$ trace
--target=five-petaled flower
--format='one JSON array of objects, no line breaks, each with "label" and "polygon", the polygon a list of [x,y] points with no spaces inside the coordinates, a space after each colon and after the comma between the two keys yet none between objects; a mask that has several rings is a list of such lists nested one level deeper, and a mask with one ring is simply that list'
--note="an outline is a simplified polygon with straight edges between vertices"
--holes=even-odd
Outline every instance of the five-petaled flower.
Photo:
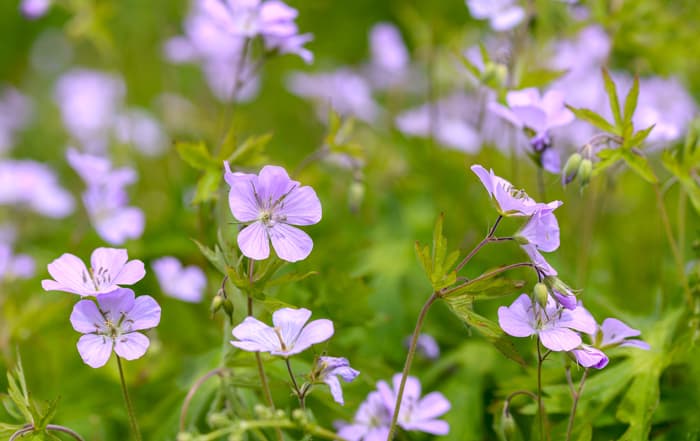
[{"label": "five-petaled flower", "polygon": [[631,338],[641,335],[640,331],[630,327],[620,320],[613,318],[608,318],[591,334],[592,344],[583,344],[571,352],[580,364],[585,367],[592,367],[600,370],[608,364],[608,358],[602,350],[617,347],[634,347],[640,349],[649,350],[651,345],[641,340]]},{"label": "five-petaled flower", "polygon": [[319,319],[306,324],[312,312],[304,308],[297,309],[283,308],[276,311],[272,314],[273,328],[255,318],[250,316],[232,330],[232,335],[239,340],[230,341],[232,345],[244,350],[254,352],[266,352],[286,358],[290,356],[304,351],[313,345],[329,339],[334,334],[334,328],[332,322],[326,319]]},{"label": "five-petaled flower", "polygon": [[91,367],[98,368],[106,364],[113,350],[118,356],[128,360],[134,360],[144,355],[149,346],[149,339],[138,331],[153,328],[159,324],[161,315],[161,309],[157,302],[150,296],[140,296],[136,299],[133,290],[120,288],[111,292],[97,297],[97,304],[92,300],[81,300],[74,306],[70,319],[72,326],[77,331],[84,334],[77,343],[79,353],[84,362]]},{"label": "five-petaled flower", "polygon": [[583,306],[579,305],[573,310],[562,308],[549,296],[545,308],[533,302],[527,294],[522,294],[509,306],[501,306],[498,310],[498,319],[500,327],[509,335],[517,337],[525,337],[537,335],[544,346],[553,351],[569,351],[581,345],[582,341],[578,331],[590,334],[595,333],[597,326],[595,320]]},{"label": "five-petaled flower", "polygon": [[349,424],[342,422],[336,423],[339,436],[349,441],[386,441],[389,434],[389,429],[391,421],[391,410],[387,408],[381,394],[377,391],[373,391],[368,395],[366,399],[359,407],[354,417],[353,422]]},{"label": "five-petaled flower", "polygon": [[96,248],[91,255],[91,266],[89,270],[79,258],[72,254],[66,253],[56,259],[48,265],[48,272],[55,280],[47,279],[42,281],[42,287],[47,291],[64,291],[86,296],[93,296],[105,294],[115,290],[121,285],[128,285],[136,283],[145,276],[144,264],[139,260],[128,261],[127,249]]},{"label": "five-petaled flower", "polygon": [[344,405],[342,390],[338,377],[342,378],[346,382],[351,382],[358,376],[360,372],[350,367],[349,361],[345,358],[341,357],[336,357],[322,356],[318,358],[312,377],[314,381],[326,383],[329,387],[334,400],[339,404]]},{"label": "five-petaled flower", "polygon": [[242,253],[251,259],[260,260],[268,258],[270,240],[277,255],[285,261],[294,262],[305,259],[310,253],[313,247],[313,241],[305,232],[290,225],[311,225],[319,222],[322,215],[321,204],[314,190],[308,186],[300,186],[299,182],[291,180],[284,168],[277,166],[264,166],[258,175],[232,172],[225,162],[225,179],[230,186],[229,203],[233,215],[239,222],[251,223],[239,232],[237,240]]}]

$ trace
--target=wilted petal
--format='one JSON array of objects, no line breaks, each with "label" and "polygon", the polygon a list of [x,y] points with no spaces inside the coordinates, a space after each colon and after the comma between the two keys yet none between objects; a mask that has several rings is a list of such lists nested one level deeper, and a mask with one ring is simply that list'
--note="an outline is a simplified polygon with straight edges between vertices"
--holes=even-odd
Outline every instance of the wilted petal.
[{"label": "wilted petal", "polygon": [[130,333],[124,334],[117,338],[114,349],[117,355],[127,360],[133,360],[142,357],[146,352],[150,343],[149,339],[144,335],[138,332],[134,332]]},{"label": "wilted petal", "polygon": [[92,334],[86,334],[81,336],[77,344],[78,351],[81,357],[86,364],[93,368],[98,368],[104,366],[110,357],[113,345],[112,340],[104,336]]},{"label": "wilted petal", "polygon": [[292,262],[303,260],[309,255],[313,248],[313,242],[311,238],[308,234],[301,230],[283,223],[278,223],[271,227],[268,231],[273,246],[278,257],[285,261]]},{"label": "wilted petal", "polygon": [[267,229],[261,222],[253,222],[238,233],[237,241],[242,253],[247,257],[256,260],[262,260],[269,257],[269,241]]},{"label": "wilted petal", "polygon": [[335,402],[340,403],[338,404],[344,405],[344,400],[341,386],[338,377],[331,375],[326,377],[323,381],[329,386],[331,394]]}]

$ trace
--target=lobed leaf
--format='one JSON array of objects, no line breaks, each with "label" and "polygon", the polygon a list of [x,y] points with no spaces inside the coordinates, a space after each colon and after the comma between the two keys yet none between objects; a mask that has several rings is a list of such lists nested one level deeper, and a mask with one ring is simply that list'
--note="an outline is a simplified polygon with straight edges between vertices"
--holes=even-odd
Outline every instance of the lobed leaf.
[{"label": "lobed leaf", "polygon": [[616,86],[610,75],[608,70],[604,67],[602,71],[604,82],[604,86],[608,99],[611,111],[613,115],[616,127],[621,128],[623,127],[623,121],[621,115],[619,104],[619,100],[617,94]]},{"label": "lobed leaf", "polygon": [[593,111],[589,109],[583,108],[577,108],[567,105],[565,106],[576,115],[575,116],[579,119],[587,122],[591,124],[595,127],[600,129],[606,132],[611,133],[616,135],[620,135],[619,130],[611,124],[600,115]]}]

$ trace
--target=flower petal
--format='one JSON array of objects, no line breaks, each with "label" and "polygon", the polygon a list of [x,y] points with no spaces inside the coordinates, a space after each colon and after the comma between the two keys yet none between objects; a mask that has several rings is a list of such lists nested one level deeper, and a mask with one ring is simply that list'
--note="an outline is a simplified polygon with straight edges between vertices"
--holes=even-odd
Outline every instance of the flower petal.
[{"label": "flower petal", "polygon": [[310,225],[318,223],[321,219],[322,215],[322,209],[320,201],[312,187],[308,186],[293,189],[283,200],[282,200],[276,214],[286,217],[285,222],[292,225]]},{"label": "flower petal", "polygon": [[333,323],[329,320],[325,319],[320,319],[311,322],[303,328],[296,341],[294,342],[293,347],[288,353],[290,355],[302,352],[311,346],[329,339],[334,333]]},{"label": "flower petal", "polygon": [[250,222],[256,220],[260,217],[261,203],[256,192],[256,184],[258,179],[256,175],[239,173],[232,173],[226,178],[231,188],[229,194],[229,206],[234,217],[241,222]]},{"label": "flower petal", "polygon": [[271,202],[273,203],[289,193],[292,189],[299,186],[299,182],[291,180],[286,171],[283,167],[269,165],[262,168],[259,173],[256,190],[260,199],[265,206]]},{"label": "flower petal", "polygon": [[535,334],[535,330],[533,326],[534,316],[532,309],[532,305],[530,297],[526,294],[522,294],[509,307],[503,306],[499,307],[498,312],[498,318],[499,326],[508,334],[515,337],[526,337]]},{"label": "flower petal", "polygon": [[328,375],[323,381],[329,386],[331,394],[335,402],[340,403],[338,404],[344,405],[344,400],[341,386],[339,381],[337,377],[332,375]]},{"label": "flower petal", "polygon": [[47,265],[48,271],[54,280],[42,280],[42,286],[46,291],[56,290],[65,291],[81,295],[90,295],[95,293],[95,288],[86,266],[78,257],[72,254],[66,253]]},{"label": "flower petal", "polygon": [[598,329],[597,323],[591,314],[580,304],[575,309],[571,310],[566,309],[562,311],[561,316],[558,322],[560,326],[564,326],[590,335],[594,335]]},{"label": "flower petal", "polygon": [[575,349],[571,351],[580,365],[588,368],[591,367],[597,369],[602,369],[607,365],[609,360],[605,353],[604,353],[598,349],[588,345],[583,344],[580,348]]},{"label": "flower petal", "polygon": [[127,249],[106,248],[102,247],[94,250],[91,256],[91,268],[96,275],[99,275],[103,272],[107,272],[113,276],[118,274],[126,263],[128,259]]},{"label": "flower petal", "polygon": [[553,351],[570,351],[583,343],[579,335],[570,329],[558,327],[552,327],[554,328],[540,330],[539,335],[542,344],[547,348]]},{"label": "flower petal", "polygon": [[415,420],[417,421],[411,420],[410,422],[406,423],[399,422],[399,425],[406,430],[411,430],[420,431],[436,435],[446,435],[449,431],[449,425],[447,422],[440,420],[431,420],[425,421]]},{"label": "flower petal", "polygon": [[130,311],[127,313],[126,320],[131,321],[130,331],[142,330],[156,327],[159,323],[161,318],[161,308],[153,297],[147,295],[143,295],[136,298]]},{"label": "flower petal", "polygon": [[98,368],[104,366],[107,362],[111,354],[113,344],[112,340],[104,336],[92,334],[86,334],[81,336],[77,344],[78,351],[81,357],[86,364],[93,368]]},{"label": "flower petal", "polygon": [[269,241],[267,228],[260,222],[253,222],[238,233],[237,241],[242,253],[247,257],[256,260],[263,260],[269,257]]},{"label": "flower petal", "polygon": [[150,343],[149,339],[144,335],[138,332],[131,332],[133,333],[122,334],[117,340],[114,349],[117,355],[127,360],[133,360],[142,357],[146,352]]},{"label": "flower petal", "polygon": [[129,312],[134,307],[135,296],[133,290],[126,288],[119,288],[114,291],[100,295],[96,298],[100,308],[106,317],[116,323],[123,316],[127,316]]},{"label": "flower petal", "polygon": [[617,344],[630,337],[635,337],[641,335],[640,331],[630,327],[620,320],[613,318],[606,318],[601,325],[601,330],[603,335],[602,344],[604,346]]},{"label": "flower petal", "polygon": [[290,347],[294,344],[296,339],[299,337],[304,326],[311,316],[312,314],[310,310],[303,308],[296,309],[292,308],[282,308],[275,311],[272,316],[272,321],[275,328],[278,329],[281,337],[286,346]]},{"label": "flower petal", "polygon": [[431,392],[419,401],[416,409],[414,410],[413,417],[418,420],[429,420],[440,416],[449,411],[451,407],[451,403],[446,399],[444,395],[438,392]]},{"label": "flower petal", "polygon": [[277,336],[271,327],[253,317],[246,317],[243,322],[236,326],[232,331],[233,336],[241,341],[231,341],[232,345],[241,349],[254,352],[269,352],[278,351],[282,348]]},{"label": "flower petal", "polygon": [[277,223],[268,230],[269,235],[276,253],[280,259],[290,262],[295,262],[305,259],[310,253],[313,247],[313,242],[309,235],[299,229],[283,223]]},{"label": "flower petal", "polygon": [[74,329],[79,332],[84,334],[96,332],[104,328],[104,319],[97,306],[92,300],[81,300],[74,305],[70,318],[71,323]]}]

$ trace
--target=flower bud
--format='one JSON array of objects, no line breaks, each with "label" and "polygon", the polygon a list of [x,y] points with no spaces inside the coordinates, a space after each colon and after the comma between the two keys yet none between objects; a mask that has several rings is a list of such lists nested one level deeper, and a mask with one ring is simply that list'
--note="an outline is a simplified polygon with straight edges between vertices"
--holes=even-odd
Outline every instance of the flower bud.
[{"label": "flower bud", "polygon": [[506,441],[513,441],[521,439],[516,421],[515,420],[510,412],[504,411],[500,423],[500,429],[503,436]]},{"label": "flower bud", "polygon": [[578,171],[578,175],[580,176],[581,180],[581,187],[585,187],[589,183],[593,170],[593,162],[589,159],[583,159],[580,164]]},{"label": "flower bud", "polygon": [[503,86],[507,77],[507,68],[504,64],[491,62],[485,65],[481,77],[481,82],[486,85],[492,86],[496,88],[499,88]]},{"label": "flower bud", "polygon": [[216,312],[223,306],[224,298],[221,296],[217,294],[212,300],[210,307],[210,310],[213,316]]},{"label": "flower bud", "polygon": [[218,428],[228,426],[232,421],[223,413],[219,412],[215,412],[208,415],[207,419],[207,423],[213,428]]},{"label": "flower bud", "polygon": [[562,185],[566,185],[573,181],[579,172],[579,168],[582,161],[582,157],[579,153],[575,153],[569,157],[562,170]]},{"label": "flower bud", "polygon": [[365,193],[365,187],[363,182],[354,179],[350,186],[348,192],[348,201],[349,207],[352,212],[357,212],[362,203],[364,199]]},{"label": "flower bud", "polygon": [[549,291],[547,287],[544,283],[538,282],[540,283],[535,284],[533,291],[535,299],[540,306],[546,307],[549,297]]}]

